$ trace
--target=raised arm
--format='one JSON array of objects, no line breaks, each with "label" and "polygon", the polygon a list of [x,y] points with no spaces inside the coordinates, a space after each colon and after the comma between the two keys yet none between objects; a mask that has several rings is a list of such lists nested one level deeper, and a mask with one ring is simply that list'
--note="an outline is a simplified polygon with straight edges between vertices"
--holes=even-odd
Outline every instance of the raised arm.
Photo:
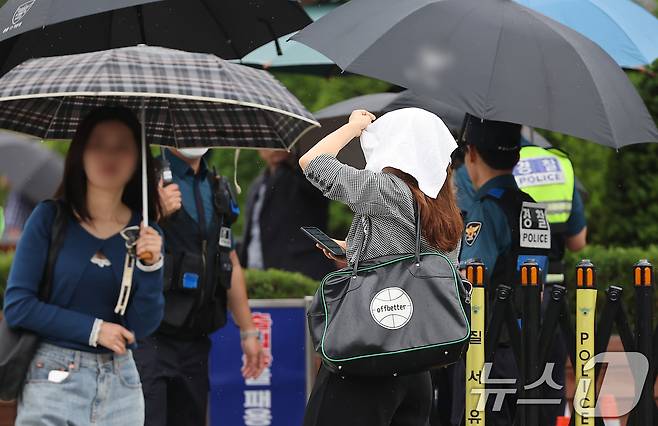
[{"label": "raised arm", "polygon": [[299,159],[300,167],[304,170],[313,159],[322,154],[328,154],[335,157],[341,149],[347,145],[353,138],[360,136],[362,131],[377,117],[365,110],[355,110],[350,114],[349,122],[322,139]]}]

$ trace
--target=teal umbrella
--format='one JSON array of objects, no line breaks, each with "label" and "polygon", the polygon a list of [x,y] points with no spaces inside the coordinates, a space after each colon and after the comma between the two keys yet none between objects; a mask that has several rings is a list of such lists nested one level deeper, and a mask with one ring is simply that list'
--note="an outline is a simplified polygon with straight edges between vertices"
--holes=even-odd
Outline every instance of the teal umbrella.
[{"label": "teal umbrella", "polygon": [[[325,74],[338,70],[334,62],[322,54],[298,42],[288,40],[293,33],[292,33],[268,43],[253,51],[239,60],[241,64],[263,69],[291,72],[295,72],[319,74]],[[306,13],[314,21],[335,9],[336,5],[316,5],[303,7]]]}]

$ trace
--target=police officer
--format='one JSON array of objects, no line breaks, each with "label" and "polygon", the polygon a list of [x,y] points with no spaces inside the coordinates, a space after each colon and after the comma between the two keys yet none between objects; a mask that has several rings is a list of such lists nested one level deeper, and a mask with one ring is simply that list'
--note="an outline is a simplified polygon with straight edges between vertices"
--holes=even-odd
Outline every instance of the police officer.
[{"label": "police officer", "polygon": [[[579,192],[576,188],[573,166],[566,153],[554,148],[544,148],[532,145],[523,141],[520,153],[520,161],[514,169],[514,173],[518,186],[538,202],[544,203],[547,207],[547,217],[550,224],[552,245],[549,255],[549,266],[544,291],[543,308],[547,306],[553,285],[564,285],[565,267],[563,260],[566,249],[575,252],[585,248],[587,229],[583,202]],[[562,401],[560,405],[547,405],[543,407],[546,416],[550,419],[549,424],[555,423],[555,417],[563,415],[565,407],[565,366],[567,355],[567,347],[562,333],[558,330],[547,361],[554,364],[552,376],[556,384],[561,385],[560,390],[546,385],[542,387],[542,394],[547,398],[553,399],[558,398]]]},{"label": "police officer", "polygon": [[[459,260],[480,259],[485,265],[489,296],[492,301],[497,286],[503,284],[514,287],[518,280],[518,266],[526,259],[535,259],[545,272],[547,264],[547,256],[550,249],[550,227],[540,219],[546,216],[544,208],[536,205],[531,197],[519,189],[512,172],[520,157],[520,125],[510,123],[481,120],[470,117],[466,127],[464,153],[464,166],[473,188],[463,187],[464,180],[457,178],[458,200],[464,216],[465,230],[462,240],[462,251]],[[507,333],[502,333],[499,345],[496,350],[490,378],[518,379],[518,371]],[[507,394],[501,411],[488,414],[487,422],[496,425],[509,425],[515,414],[517,395]],[[462,402],[460,409],[453,410],[453,423],[458,425],[464,410]],[[523,225],[519,218],[526,214],[533,218],[531,225]],[[460,371],[460,385],[456,389],[462,390],[464,377]],[[490,398],[488,406],[494,401]]]},{"label": "police officer", "polygon": [[258,377],[267,363],[259,341],[259,333],[253,324],[247,298],[243,272],[234,249],[231,226],[237,218],[239,210],[227,180],[209,170],[203,156],[208,149],[191,148],[187,149],[164,151],[163,155],[170,166],[173,183],[159,189],[165,215],[160,221],[165,236],[165,269],[164,273],[165,315],[160,327],[154,335],[140,342],[135,357],[142,381],[146,407],[146,425],[160,426],[171,425],[206,425],[209,386],[208,365],[210,342],[208,335],[223,326],[227,320],[227,306],[240,329],[245,362],[242,372],[245,377]]}]

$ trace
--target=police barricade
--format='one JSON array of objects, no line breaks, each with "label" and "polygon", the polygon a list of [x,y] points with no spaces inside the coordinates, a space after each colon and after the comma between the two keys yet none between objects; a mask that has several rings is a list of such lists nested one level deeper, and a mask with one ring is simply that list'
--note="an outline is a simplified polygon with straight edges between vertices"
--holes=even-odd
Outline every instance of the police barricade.
[{"label": "police barricade", "polygon": [[[581,261],[576,269],[576,286],[575,329],[571,320],[572,312],[568,305],[565,286],[553,285],[543,317],[541,311],[541,271],[536,263],[529,259],[520,266],[517,289],[499,284],[491,303],[487,295],[484,280],[484,265],[478,261],[469,261],[466,266],[466,276],[474,285],[471,307],[472,331],[469,349],[466,355],[466,403],[464,417],[464,425],[486,426],[492,404],[489,397],[502,398],[512,393],[518,397],[515,415],[507,420],[510,425],[533,426],[539,425],[554,426],[541,412],[541,406],[557,402],[543,397],[541,385],[556,385],[551,378],[552,365],[547,364],[547,356],[558,331],[562,332],[566,342],[569,356],[575,372],[574,412],[569,421],[569,425],[605,425],[603,417],[616,417],[629,412],[627,426],[658,425],[658,410],[654,398],[654,386],[658,373],[658,326],[653,330],[654,301],[652,265],[644,259],[633,266],[636,313],[633,333],[620,298],[624,288],[611,284],[606,291],[606,303],[596,323],[597,286],[595,266],[588,260]],[[618,362],[622,357],[628,372],[621,382],[634,388],[628,405],[617,413],[604,413],[599,400],[614,397],[615,387],[623,384],[603,381],[602,364]],[[488,378],[503,327],[507,330],[518,371],[518,377],[505,380]],[[615,360],[606,352],[613,327],[617,328],[624,350]],[[514,291],[520,292],[521,312],[517,314],[514,302]],[[516,383],[516,389],[502,388],[497,385]]]},{"label": "police barricade", "polygon": [[312,298],[305,299],[257,299],[249,301],[255,326],[261,331],[263,348],[269,357],[269,365],[260,377],[248,381],[241,376],[242,357],[239,330],[230,316],[227,325],[211,336],[212,346],[210,356],[209,424],[213,426],[288,426],[302,423],[305,406],[315,373],[312,346],[306,323],[306,314]]}]

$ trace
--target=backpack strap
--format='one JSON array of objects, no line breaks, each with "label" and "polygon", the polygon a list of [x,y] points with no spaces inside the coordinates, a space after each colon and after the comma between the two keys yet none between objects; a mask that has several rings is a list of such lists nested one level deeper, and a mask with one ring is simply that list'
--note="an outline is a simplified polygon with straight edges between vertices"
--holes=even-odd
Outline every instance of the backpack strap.
[{"label": "backpack strap", "polygon": [[55,262],[64,240],[67,221],[69,215],[63,201],[59,200],[49,200],[45,202],[55,205],[56,212],[51,229],[47,260],[44,270],[43,278],[40,284],[39,291],[39,299],[43,301],[48,301],[51,296]]}]

